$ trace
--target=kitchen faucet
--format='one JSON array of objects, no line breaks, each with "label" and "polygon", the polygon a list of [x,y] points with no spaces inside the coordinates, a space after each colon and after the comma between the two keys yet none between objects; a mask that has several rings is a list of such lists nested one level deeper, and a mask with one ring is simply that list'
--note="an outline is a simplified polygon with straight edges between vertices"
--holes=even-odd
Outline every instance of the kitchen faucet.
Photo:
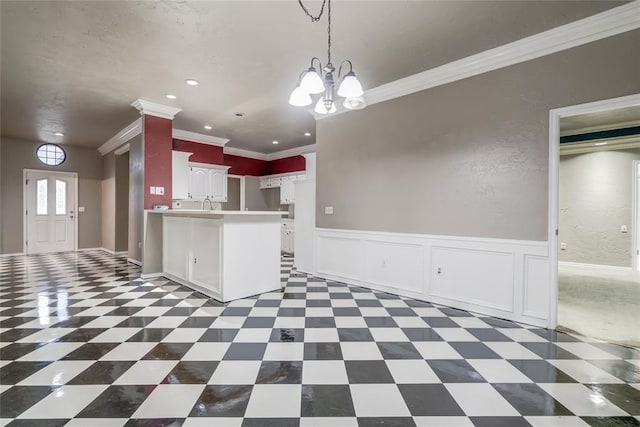
[{"label": "kitchen faucet", "polygon": [[204,198],[201,205],[201,209],[204,210],[204,206],[206,201],[210,202],[209,203],[209,210],[213,210],[212,202],[210,198],[208,196]]}]

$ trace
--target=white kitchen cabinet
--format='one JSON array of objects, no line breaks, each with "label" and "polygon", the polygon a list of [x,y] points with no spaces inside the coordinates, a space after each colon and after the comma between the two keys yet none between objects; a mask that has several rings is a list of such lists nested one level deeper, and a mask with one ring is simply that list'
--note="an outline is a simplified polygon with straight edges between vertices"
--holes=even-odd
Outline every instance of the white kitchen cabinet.
[{"label": "white kitchen cabinet", "polygon": [[287,177],[283,177],[281,182],[280,191],[280,204],[293,204],[295,201],[295,193],[294,180],[292,180]]},{"label": "white kitchen cabinet", "polygon": [[163,271],[173,278],[192,283],[204,288],[216,295],[220,295],[220,230],[221,224],[218,220],[198,218],[163,216]]},{"label": "white kitchen cabinet", "polygon": [[189,182],[189,198],[195,200],[202,200],[209,196],[209,189],[210,185],[209,178],[209,169],[202,167],[194,167],[190,167]]},{"label": "white kitchen cabinet", "polygon": [[229,166],[207,165],[200,165],[196,166],[192,164],[190,168],[189,181],[189,199],[201,201],[208,197],[214,202],[227,202],[227,178]]},{"label": "white kitchen cabinet", "polygon": [[193,153],[177,151],[172,151],[172,199],[177,200],[184,200],[189,198],[189,164],[188,159]]},{"label": "white kitchen cabinet", "polygon": [[181,280],[188,280],[189,272],[189,266],[190,224],[188,218],[164,216],[163,221],[163,240],[166,244],[163,247],[163,264],[165,272]]},{"label": "white kitchen cabinet", "polygon": [[291,220],[282,220],[281,227],[281,251],[287,253],[294,253],[294,222]]},{"label": "white kitchen cabinet", "polygon": [[190,268],[189,273],[189,281],[199,286],[205,287],[214,293],[220,294],[220,221],[208,219],[196,218],[190,218],[190,231],[191,251],[189,261]]}]

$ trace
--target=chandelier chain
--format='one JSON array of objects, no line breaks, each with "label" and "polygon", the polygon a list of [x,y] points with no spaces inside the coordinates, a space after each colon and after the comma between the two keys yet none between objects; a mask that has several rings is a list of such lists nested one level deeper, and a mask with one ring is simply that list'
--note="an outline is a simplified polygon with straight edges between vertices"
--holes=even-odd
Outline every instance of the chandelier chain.
[{"label": "chandelier chain", "polygon": [[316,22],[320,20],[322,16],[324,11],[325,5],[327,2],[327,0],[323,0],[319,14],[316,16],[312,15],[304,5],[302,1],[303,0],[298,0],[298,2],[301,7],[305,13],[309,18],[311,18],[312,22]]}]

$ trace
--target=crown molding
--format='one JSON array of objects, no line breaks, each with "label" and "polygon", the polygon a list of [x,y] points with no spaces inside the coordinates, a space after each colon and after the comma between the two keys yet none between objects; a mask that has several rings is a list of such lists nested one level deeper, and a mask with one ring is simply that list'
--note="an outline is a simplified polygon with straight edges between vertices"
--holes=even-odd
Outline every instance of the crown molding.
[{"label": "crown molding", "polygon": [[311,144],[303,146],[267,154],[267,160],[272,161],[270,160],[275,160],[290,157],[307,154],[309,153],[316,152],[316,144]]},{"label": "crown molding", "polygon": [[[574,22],[561,26],[473,55],[367,90],[364,96],[368,106],[449,83],[534,59],[636,29],[640,28],[640,0],[635,0],[626,4]],[[323,115],[310,111],[317,121],[351,111],[339,104],[335,113]]]},{"label": "crown molding", "polygon": [[[629,149],[640,148],[640,135],[629,136],[616,138],[608,138],[571,143],[560,144],[560,156],[566,155],[579,154],[600,151],[625,150]],[[606,145],[602,145],[596,146],[595,143],[606,142]]]},{"label": "crown molding", "polygon": [[141,115],[149,115],[163,118],[173,120],[174,118],[182,109],[175,107],[168,106],[140,99],[136,99],[131,105],[132,106],[139,110]]},{"label": "crown molding", "polygon": [[143,119],[139,118],[133,122],[120,131],[115,135],[99,147],[98,150],[103,156],[116,149],[129,141],[136,136],[142,133],[142,120]]},{"label": "crown molding", "polygon": [[173,129],[172,133],[172,137],[176,139],[195,142],[204,144],[224,147],[229,141],[229,139],[193,132],[177,129]]},{"label": "crown molding", "polygon": [[224,154],[239,156],[249,158],[266,161],[268,160],[268,155],[263,153],[232,147],[224,146]]},{"label": "crown molding", "polygon": [[570,136],[596,132],[603,131],[621,129],[632,127],[640,126],[640,120],[632,120],[623,122],[606,124],[602,125],[584,127],[560,132],[560,136]]}]

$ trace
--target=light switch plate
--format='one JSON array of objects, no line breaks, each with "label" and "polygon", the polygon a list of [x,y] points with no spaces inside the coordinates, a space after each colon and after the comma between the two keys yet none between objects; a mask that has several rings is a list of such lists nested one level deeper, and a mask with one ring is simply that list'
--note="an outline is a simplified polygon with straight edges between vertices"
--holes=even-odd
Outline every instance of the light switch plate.
[{"label": "light switch plate", "polygon": [[164,187],[156,187],[156,194],[159,195],[164,195]]},{"label": "light switch plate", "polygon": [[150,194],[155,195],[156,193],[156,188],[155,186],[151,186],[150,189]]},{"label": "light switch plate", "polygon": [[84,206],[80,206],[79,208],[78,206],[78,212],[82,213],[85,212],[85,208]]},{"label": "light switch plate", "polygon": [[325,214],[330,215],[334,213],[333,208],[332,206],[326,206],[325,209]]}]

